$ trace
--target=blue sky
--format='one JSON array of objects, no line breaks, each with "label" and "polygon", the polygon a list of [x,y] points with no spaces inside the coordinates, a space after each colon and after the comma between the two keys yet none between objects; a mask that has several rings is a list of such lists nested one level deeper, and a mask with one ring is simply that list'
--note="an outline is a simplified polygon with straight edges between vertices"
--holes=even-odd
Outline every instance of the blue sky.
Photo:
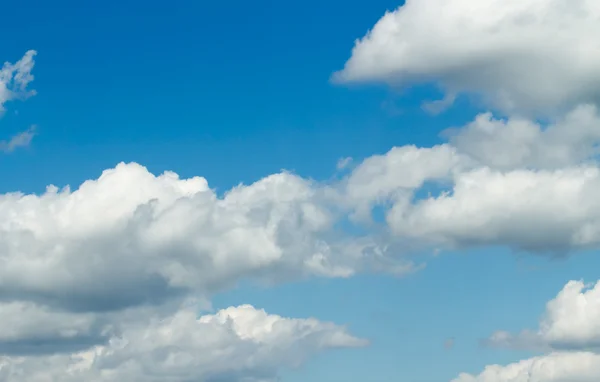
[{"label": "blue sky", "polygon": [[[3,46],[3,56],[12,61],[20,57],[26,49],[37,49],[36,88],[39,96],[14,107],[20,110],[18,122],[4,120],[3,125],[37,123],[41,132],[33,149],[10,157],[6,166],[21,172],[44,169],[33,184],[28,178],[19,180],[10,187],[35,191],[47,183],[77,183],[120,161],[138,161],[156,172],[174,168],[183,175],[202,174],[216,187],[227,188],[241,181],[249,182],[284,168],[317,178],[329,177],[339,157],[363,157],[386,151],[393,145],[428,143],[437,139],[440,124],[464,122],[470,115],[458,109],[440,123],[418,109],[421,98],[430,96],[428,89],[419,89],[402,98],[385,88],[371,87],[355,89],[333,86],[328,82],[332,72],[341,68],[356,38],[360,38],[384,12],[397,6],[397,2],[381,1],[363,8],[335,2],[288,5],[267,2],[263,4],[186,2],[176,7],[159,2],[141,3],[133,1],[92,5],[71,2],[12,5],[10,13],[19,14],[35,8],[25,20],[8,20],[7,30],[20,29],[19,36]],[[49,169],[64,168],[60,179]]]},{"label": "blue sky", "polygon": [[[582,143],[599,138],[600,125],[593,120],[583,139],[569,137],[579,131],[565,115],[578,105],[595,105],[597,94],[565,86],[576,80],[595,82],[600,74],[591,70],[582,75],[566,73],[556,80],[556,93],[539,92],[534,73],[565,73],[565,65],[534,67],[550,51],[533,39],[524,51],[501,17],[496,26],[516,48],[508,53],[484,47],[452,30],[446,43],[442,26],[455,26],[452,14],[485,23],[490,15],[529,14],[533,8],[505,10],[497,2],[486,0],[480,10],[470,12],[466,1],[453,0],[444,5],[456,11],[436,20],[439,1],[413,1],[409,6],[397,1],[377,0],[368,3],[312,0],[301,2],[145,2],[130,0],[89,3],[61,0],[53,2],[25,1],[4,5],[4,30],[12,35],[0,46],[1,59],[16,63],[28,49],[36,50],[33,87],[37,94],[27,99],[6,101],[0,138],[6,140],[34,124],[37,133],[29,145],[0,156],[1,193],[42,194],[48,185],[76,187],[122,162],[137,162],[154,174],[174,170],[182,179],[202,175],[219,196],[241,183],[248,185],[284,169],[318,184],[331,184],[359,172],[363,160],[407,145],[428,148],[448,142],[439,134],[446,129],[464,127],[487,111],[504,121],[519,120],[513,133],[490,138],[489,145],[477,152],[478,140],[464,133],[464,141],[451,142],[467,157],[465,175],[471,168],[507,175],[521,171],[560,173],[595,163]],[[505,365],[547,352],[525,347],[483,346],[481,342],[500,329],[513,333],[537,328],[546,306],[570,280],[597,281],[596,237],[575,240],[578,230],[596,224],[597,216],[560,210],[564,195],[545,193],[531,186],[524,195],[525,204],[506,205],[504,214],[481,218],[473,212],[447,218],[459,227],[463,220],[481,221],[481,226],[456,232],[430,221],[417,231],[418,217],[406,226],[379,217],[379,225],[366,227],[368,234],[381,234],[394,244],[412,240],[425,245],[409,255],[427,267],[400,277],[356,268],[353,277],[299,277],[265,286],[247,275],[216,291],[205,286],[190,294],[209,298],[215,310],[246,304],[286,317],[309,317],[346,326],[351,335],[369,340],[369,345],[323,352],[298,366],[277,371],[283,382],[334,382],[451,381],[463,372],[476,376],[489,364]],[[19,239],[12,227],[26,227],[24,215],[43,222],[41,209],[23,213],[6,194],[0,202],[6,240]],[[62,230],[48,243],[42,233],[33,234],[41,258],[70,247],[74,236]],[[423,109],[423,103],[443,98],[445,94],[458,94],[457,100],[439,115]],[[88,237],[76,255],[83,257],[107,256],[108,246],[95,248],[97,236]],[[549,258],[537,240],[554,236],[560,241],[562,258]],[[139,193],[113,183],[102,189],[117,200]],[[492,185],[500,205],[520,196],[501,198],[521,186]],[[541,136],[527,141],[519,133],[540,120],[551,121],[540,125]],[[0,247],[0,256],[29,255],[30,246]],[[391,170],[391,179],[403,179],[422,162]],[[230,374],[215,374],[205,382],[247,382]],[[541,137],[553,124],[568,127],[558,139]],[[456,187],[462,166],[433,193]],[[531,156],[512,166],[497,158],[518,158],[523,146]],[[30,301],[70,314],[81,314],[50,302]],[[409,202],[417,205],[427,192],[420,184]],[[104,219],[103,210],[85,209],[91,222]],[[519,213],[540,198],[548,199],[546,207]],[[336,170],[338,159],[353,158],[350,169]],[[568,34],[578,37],[577,21],[567,20]],[[377,24],[373,32],[359,50],[352,47]],[[332,83],[332,74],[343,69],[344,81]],[[548,33],[539,24],[531,23],[529,32]],[[0,295],[10,295],[11,287],[0,283]],[[575,157],[555,159],[559,149]],[[20,380],[0,373],[0,382]],[[487,381],[519,382],[505,376]],[[396,35],[384,26],[398,22]],[[475,33],[482,25],[466,23]],[[598,208],[590,197],[588,211]],[[400,204],[392,191],[389,202]],[[565,382],[541,377],[535,381]],[[564,49],[561,40],[550,48]],[[539,1],[553,11],[551,1]],[[37,286],[23,289],[35,295]],[[384,12],[393,11],[385,25]],[[126,233],[113,240],[128,241]],[[102,192],[90,196],[104,201]],[[442,249],[435,257],[431,246]],[[468,200],[480,200],[476,192]]]}]

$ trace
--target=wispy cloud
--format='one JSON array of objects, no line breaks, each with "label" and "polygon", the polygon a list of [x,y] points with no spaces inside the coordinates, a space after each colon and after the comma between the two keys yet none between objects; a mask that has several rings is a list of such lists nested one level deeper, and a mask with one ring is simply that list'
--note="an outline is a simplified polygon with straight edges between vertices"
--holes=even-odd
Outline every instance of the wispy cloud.
[{"label": "wispy cloud", "polygon": [[32,126],[27,130],[15,135],[9,139],[0,141],[0,151],[6,153],[12,153],[15,149],[29,146],[33,138],[36,134],[36,126]]}]

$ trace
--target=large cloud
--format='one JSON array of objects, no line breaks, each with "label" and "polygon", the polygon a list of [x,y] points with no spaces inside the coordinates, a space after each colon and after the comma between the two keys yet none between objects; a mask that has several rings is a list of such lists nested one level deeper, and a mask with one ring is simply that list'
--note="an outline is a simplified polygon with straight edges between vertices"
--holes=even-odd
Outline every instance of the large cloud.
[{"label": "large cloud", "polygon": [[268,314],[249,305],[228,308],[213,315],[197,316],[197,306],[190,305],[167,317],[153,318],[127,326],[119,336],[111,338],[107,344],[76,353],[22,357],[14,356],[0,357],[0,382],[40,382],[44,381],[65,382],[85,381],[96,382],[130,381],[135,382],[158,381],[180,382],[199,381],[224,382],[265,382],[276,381],[280,369],[288,367],[297,367],[311,356],[323,350],[335,348],[365,346],[366,342],[351,335],[342,327],[312,319],[290,319]]},{"label": "large cloud", "polygon": [[172,172],[156,177],[138,164],[120,164],[116,168],[105,171],[99,179],[85,183],[75,191],[51,187],[42,195],[5,194],[0,197],[0,294],[5,300],[24,299],[74,311],[108,311],[147,303],[159,304],[168,299],[194,291],[201,294],[212,293],[248,277],[268,282],[303,276],[347,277],[362,269],[368,269],[375,253],[383,251],[372,239],[347,237],[334,234],[335,212],[327,207],[325,190],[297,176],[286,173],[272,175],[251,185],[234,188],[220,199],[202,178],[180,179]]},{"label": "large cloud", "polygon": [[600,43],[596,36],[600,35],[600,3],[593,0],[568,1],[560,0],[529,0],[515,1],[493,0],[407,0],[404,5],[382,17],[367,35],[357,42],[343,70],[335,74],[334,79],[342,82],[375,81],[404,85],[420,82],[437,82],[448,92],[448,101],[454,94],[463,92],[479,94],[488,103],[505,111],[552,113],[578,103],[598,101],[600,94]]}]

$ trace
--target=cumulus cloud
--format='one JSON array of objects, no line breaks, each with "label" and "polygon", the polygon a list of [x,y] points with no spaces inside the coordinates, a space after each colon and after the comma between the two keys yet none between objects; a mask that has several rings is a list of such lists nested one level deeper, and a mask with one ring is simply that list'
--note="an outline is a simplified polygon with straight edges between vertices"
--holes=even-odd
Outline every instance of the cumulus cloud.
[{"label": "cumulus cloud", "polygon": [[0,380],[5,382],[40,381],[74,382],[79,381],[130,381],[134,382],[157,381],[187,382],[192,381],[263,382],[276,381],[279,371],[283,368],[297,367],[314,354],[327,349],[365,346],[367,341],[351,336],[343,327],[313,319],[291,319],[269,314],[248,305],[228,308],[215,314],[198,317],[196,306],[190,304],[168,317],[153,318],[127,326],[119,336],[111,338],[107,343],[77,353],[45,355],[34,357],[0,356]]},{"label": "cumulus cloud", "polygon": [[0,297],[26,299],[74,311],[103,311],[144,304],[160,304],[165,300],[188,292],[211,293],[232,285],[245,277],[270,282],[304,276],[347,277],[368,266],[371,258],[384,249],[368,238],[351,238],[333,233],[334,211],[328,209],[320,188],[297,176],[285,173],[270,176],[248,186],[235,187],[220,198],[209,188],[205,178],[180,179],[174,172],[155,176],[138,164],[120,164],[116,168],[105,171],[99,179],[87,181],[74,191],[51,187],[42,195],[5,194],[0,196],[0,258]]},{"label": "cumulus cloud", "polygon": [[373,206],[383,206],[386,213],[386,220],[393,235],[402,240],[426,245],[453,248],[493,245],[507,246],[511,249],[563,255],[573,250],[597,247],[600,243],[600,208],[596,196],[600,190],[600,170],[597,159],[600,130],[600,120],[595,106],[584,105],[576,108],[564,117],[543,126],[535,122],[519,118],[504,120],[495,119],[489,114],[482,114],[465,126],[445,133],[451,142],[429,148],[407,146],[394,148],[386,154],[368,158],[355,168],[343,185],[344,199],[359,219],[370,219]]},{"label": "cumulus cloud", "polygon": [[[409,250],[433,246],[437,248],[497,245],[537,252],[562,253],[600,245],[600,205],[596,197],[600,188],[600,170],[594,161],[598,117],[594,106],[583,106],[546,128],[525,120],[496,120],[488,114],[453,132],[449,143],[427,148],[411,146],[397,147],[384,154],[365,159],[341,180],[326,185],[285,172],[269,176],[249,185],[240,185],[218,196],[203,177],[182,179],[170,171],[156,177],[138,163],[120,164],[73,190],[51,186],[41,195],[14,193],[0,195],[0,302],[8,322],[21,324],[5,328],[18,337],[0,339],[16,352],[25,352],[34,341],[55,341],[47,352],[62,352],[103,342],[120,331],[124,312],[138,320],[139,309],[172,312],[172,305],[192,296],[209,296],[244,280],[271,283],[306,277],[348,277],[360,272],[389,272],[402,275],[420,268],[403,256]],[[359,236],[343,230],[349,215],[358,226],[370,220],[376,207],[383,206],[388,226],[374,225]],[[527,135],[514,132],[522,124],[531,130]],[[34,330],[42,319],[46,324],[45,331]],[[24,313],[22,322],[13,319],[21,309]],[[58,323],[73,322],[69,328]]]},{"label": "cumulus cloud", "polygon": [[552,382],[592,382],[600,379],[600,357],[598,353],[600,342],[600,282],[590,288],[580,281],[570,281],[554,299],[548,302],[544,315],[537,330],[527,330],[517,334],[505,332],[496,332],[486,341],[488,345],[502,347],[536,350],[548,349],[549,354],[525,360],[505,366],[495,365],[489,366],[479,375],[462,374],[452,382],[512,382],[529,381]]},{"label": "cumulus cloud", "polygon": [[504,366],[498,365],[487,366],[483,372],[478,375],[463,373],[451,381],[454,382],[596,382],[600,377],[600,355],[587,352],[566,353],[562,352],[556,352],[548,355],[532,358]]},{"label": "cumulus cloud", "polygon": [[461,152],[473,158],[483,165],[502,170],[525,168],[544,169],[557,169],[595,159],[600,152],[600,118],[597,107],[588,104],[579,106],[565,115],[545,126],[530,120],[522,118],[497,119],[490,113],[479,114],[473,121],[463,128],[446,130],[442,135],[449,138],[451,144]]},{"label": "cumulus cloud", "polygon": [[536,331],[529,330],[516,334],[501,331],[493,334],[487,342],[491,346],[518,348],[538,348],[542,346],[557,350],[595,350],[600,349],[600,282],[588,289],[582,281],[570,281],[556,297],[548,303],[539,327]]},{"label": "cumulus cloud", "polygon": [[568,1],[560,0],[526,0],[520,1],[482,0],[475,2],[468,0],[408,0],[394,12],[387,12],[365,36],[356,42],[350,58],[343,69],[334,75],[334,80],[341,82],[357,82],[372,81],[404,86],[416,83],[438,83],[451,98],[456,94],[465,93],[478,95],[488,104],[504,111],[543,114],[552,114],[581,103],[598,101],[600,92],[600,44],[596,36],[600,34],[598,19],[600,15],[600,4],[593,0]]},{"label": "cumulus cloud", "polygon": [[436,196],[417,201],[413,204],[403,201],[395,204],[387,216],[388,223],[396,234],[425,242],[430,242],[455,248],[491,245],[507,246],[515,249],[561,255],[571,250],[594,247],[600,244],[600,206],[596,196],[600,190],[600,170],[596,167],[580,167],[563,170],[545,171],[516,170],[505,173],[484,168],[457,175],[451,190]]}]

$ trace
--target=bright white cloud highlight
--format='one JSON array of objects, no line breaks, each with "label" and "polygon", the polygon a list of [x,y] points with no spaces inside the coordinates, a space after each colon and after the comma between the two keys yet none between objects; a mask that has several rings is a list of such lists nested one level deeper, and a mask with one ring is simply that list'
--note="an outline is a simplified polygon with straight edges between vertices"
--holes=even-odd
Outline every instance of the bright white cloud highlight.
[{"label": "bright white cloud highlight", "polygon": [[342,82],[376,81],[399,85],[435,82],[447,91],[449,100],[457,93],[478,94],[487,103],[504,111],[552,114],[580,103],[599,101],[600,92],[600,43],[596,36],[600,35],[600,3],[594,0],[567,1],[561,0],[526,0],[516,1],[494,0],[407,0],[404,5],[382,17],[367,35],[356,42],[351,57],[346,63],[344,69],[334,75],[334,80]]}]

